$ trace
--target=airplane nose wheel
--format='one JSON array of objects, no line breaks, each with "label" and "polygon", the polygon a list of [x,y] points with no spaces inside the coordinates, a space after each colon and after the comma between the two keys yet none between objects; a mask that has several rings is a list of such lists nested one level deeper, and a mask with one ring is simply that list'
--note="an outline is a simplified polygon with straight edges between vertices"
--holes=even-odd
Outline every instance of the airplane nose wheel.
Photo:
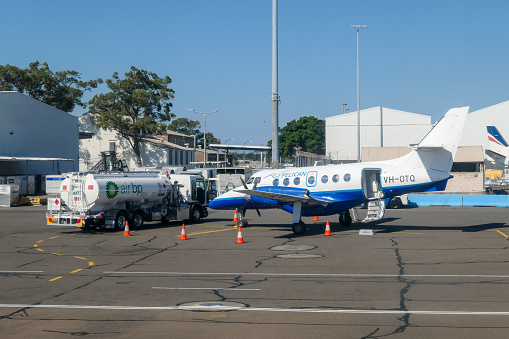
[{"label": "airplane nose wheel", "polygon": [[300,235],[304,234],[306,230],[306,226],[304,222],[300,221],[301,222],[292,224],[292,230],[296,235]]},{"label": "airplane nose wheel", "polygon": [[240,219],[237,223],[237,226],[243,228],[249,227],[248,226],[248,221],[243,219],[241,221]]}]

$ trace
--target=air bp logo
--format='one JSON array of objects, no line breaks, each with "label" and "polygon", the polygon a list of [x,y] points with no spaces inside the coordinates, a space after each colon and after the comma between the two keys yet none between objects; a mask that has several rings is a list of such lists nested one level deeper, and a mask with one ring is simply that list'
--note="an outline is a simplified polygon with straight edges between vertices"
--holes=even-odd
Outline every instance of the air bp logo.
[{"label": "air bp logo", "polygon": [[108,199],[113,199],[118,193],[118,187],[114,182],[108,181],[106,184],[106,195]]}]

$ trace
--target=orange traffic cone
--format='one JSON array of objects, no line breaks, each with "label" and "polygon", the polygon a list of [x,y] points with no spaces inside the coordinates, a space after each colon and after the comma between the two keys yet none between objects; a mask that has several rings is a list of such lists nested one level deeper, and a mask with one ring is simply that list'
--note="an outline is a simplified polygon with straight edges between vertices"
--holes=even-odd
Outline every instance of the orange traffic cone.
[{"label": "orange traffic cone", "polygon": [[185,224],[182,225],[181,238],[180,236],[179,240],[188,240],[185,229]]},{"label": "orange traffic cone", "polygon": [[241,227],[239,227],[237,239],[236,243],[240,243],[238,244],[244,243],[242,234],[241,229]]},{"label": "orange traffic cone", "polygon": [[319,216],[314,216],[313,222],[314,221],[320,221],[318,217]]},{"label": "orange traffic cone", "polygon": [[233,222],[236,223],[239,221],[238,217],[238,213],[236,208],[235,210]]},{"label": "orange traffic cone", "polygon": [[124,232],[123,236],[131,236],[129,227],[128,222],[126,219]]},{"label": "orange traffic cone", "polygon": [[329,222],[329,220],[327,220],[326,225],[325,234],[323,235],[327,236],[331,236],[332,235],[331,232]]}]

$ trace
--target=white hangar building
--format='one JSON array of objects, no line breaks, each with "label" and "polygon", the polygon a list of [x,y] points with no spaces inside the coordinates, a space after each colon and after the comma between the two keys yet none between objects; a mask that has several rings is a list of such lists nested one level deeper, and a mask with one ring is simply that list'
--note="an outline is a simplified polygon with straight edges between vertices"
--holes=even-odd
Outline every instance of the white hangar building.
[{"label": "white hangar building", "polygon": [[70,114],[15,91],[0,91],[0,176],[39,175],[55,174],[77,170],[78,166],[78,118]]},{"label": "white hangar building", "polygon": [[[417,144],[432,129],[431,116],[423,115],[380,107],[369,108],[361,111],[361,154],[362,148],[383,147],[407,147],[411,144]],[[490,161],[495,159],[499,164],[504,162],[503,157],[493,159],[493,152],[502,155],[507,154],[506,165],[509,165],[509,147],[498,145],[488,139],[487,126],[495,126],[509,144],[509,100],[468,114],[460,142],[460,146],[482,146],[487,155],[486,169],[500,169],[504,166]],[[326,118],[326,155],[331,157],[334,162],[357,162],[357,111],[346,114]]]},{"label": "white hangar building", "polygon": [[[418,143],[430,130],[432,125],[430,116],[401,111],[382,107],[375,107],[360,111],[361,137],[361,153],[363,147],[400,147]],[[358,153],[357,146],[357,111],[345,114],[325,118],[326,132],[326,155],[330,157],[333,161],[338,163],[347,162],[356,162]]]}]

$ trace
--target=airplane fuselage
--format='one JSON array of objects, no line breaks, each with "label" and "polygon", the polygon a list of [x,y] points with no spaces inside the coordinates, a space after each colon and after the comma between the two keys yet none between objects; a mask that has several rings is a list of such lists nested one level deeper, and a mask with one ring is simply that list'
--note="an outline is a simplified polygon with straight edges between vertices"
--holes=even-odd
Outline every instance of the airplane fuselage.
[{"label": "airplane fuselage", "polygon": [[[307,196],[323,202],[319,204],[304,204],[302,208],[302,215],[306,216],[335,214],[361,204],[365,201],[380,198],[388,198],[410,192],[431,190],[429,189],[443,190],[450,175],[444,172],[436,172],[431,179],[429,173],[424,167],[416,168],[411,168],[403,166],[395,166],[393,161],[382,161],[380,162],[358,163],[309,167],[265,170],[255,173],[247,183],[248,189],[278,193],[304,194],[308,191]],[[283,201],[241,193],[235,190],[226,193],[213,200],[209,206],[214,209],[259,208],[259,209],[279,207],[288,212],[293,213],[293,205]],[[365,177],[375,175],[371,178]]]}]

